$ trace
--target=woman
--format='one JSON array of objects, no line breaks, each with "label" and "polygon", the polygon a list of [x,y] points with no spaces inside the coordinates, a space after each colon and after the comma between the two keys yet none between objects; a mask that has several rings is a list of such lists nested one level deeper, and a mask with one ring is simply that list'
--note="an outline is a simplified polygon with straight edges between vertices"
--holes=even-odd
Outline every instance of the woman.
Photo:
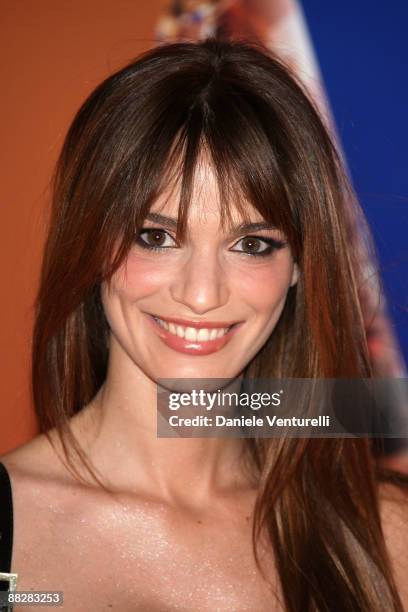
[{"label": "woman", "polygon": [[156,438],[156,382],[164,378],[221,378],[233,381],[241,377],[358,378],[371,376],[358,293],[361,275],[345,229],[344,207],[351,194],[330,140],[311,102],[284,66],[273,57],[245,44],[208,41],[198,44],[173,44],[152,50],[102,83],[82,106],[69,130],[55,175],[54,200],[41,277],[33,344],[33,387],[35,404],[43,434],[2,459],[12,481],[14,508],[13,572],[18,573],[18,590],[62,590],[67,610],[176,610],[403,610],[407,535],[406,485],[402,476],[380,473],[368,439],[322,439]]}]

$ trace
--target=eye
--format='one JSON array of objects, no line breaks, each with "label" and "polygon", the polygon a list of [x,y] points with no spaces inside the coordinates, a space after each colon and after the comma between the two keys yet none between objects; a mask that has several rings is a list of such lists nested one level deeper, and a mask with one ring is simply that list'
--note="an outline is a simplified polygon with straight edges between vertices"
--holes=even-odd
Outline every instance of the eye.
[{"label": "eye", "polygon": [[[242,244],[244,249],[231,249],[231,250],[251,256],[266,256],[286,245],[286,241],[266,237],[246,236],[238,241],[235,246]],[[160,228],[142,228],[137,234],[135,240],[138,245],[145,249],[157,251],[163,251],[177,246],[175,241],[168,232]]]},{"label": "eye", "polygon": [[246,236],[238,241],[235,246],[242,244],[243,249],[230,249],[232,250],[252,256],[266,256],[277,250],[282,248],[286,245],[286,241],[265,237]]},{"label": "eye", "polygon": [[136,236],[136,243],[142,247],[147,249],[154,250],[161,250],[171,248],[176,244],[174,240],[165,230],[158,228],[146,228],[139,231]]}]

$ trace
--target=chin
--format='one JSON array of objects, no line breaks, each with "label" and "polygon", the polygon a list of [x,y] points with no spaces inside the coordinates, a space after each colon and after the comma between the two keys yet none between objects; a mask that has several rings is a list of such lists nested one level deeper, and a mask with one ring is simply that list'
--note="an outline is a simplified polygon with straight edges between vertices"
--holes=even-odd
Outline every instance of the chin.
[{"label": "chin", "polygon": [[[179,380],[198,379],[198,380],[205,379],[224,379],[231,380],[235,378],[240,374],[240,370],[234,371],[227,367],[223,368],[218,365],[208,366],[192,365],[190,364],[185,366],[175,367],[174,361],[168,368],[163,368],[163,363],[154,377],[154,380],[173,379]],[[214,383],[212,386],[216,387],[218,383]]]}]

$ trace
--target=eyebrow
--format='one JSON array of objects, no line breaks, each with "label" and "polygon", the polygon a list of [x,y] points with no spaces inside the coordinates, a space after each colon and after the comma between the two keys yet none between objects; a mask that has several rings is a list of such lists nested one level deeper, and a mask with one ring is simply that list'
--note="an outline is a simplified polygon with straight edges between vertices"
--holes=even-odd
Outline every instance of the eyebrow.
[{"label": "eyebrow", "polygon": [[[242,223],[236,226],[231,229],[231,236],[238,236],[250,232],[258,231],[266,229],[278,229],[270,223],[263,221],[248,223]],[[165,227],[169,229],[176,230],[177,226],[177,218],[170,217],[157,213],[150,212],[146,215],[146,219],[155,222],[159,223]]]}]

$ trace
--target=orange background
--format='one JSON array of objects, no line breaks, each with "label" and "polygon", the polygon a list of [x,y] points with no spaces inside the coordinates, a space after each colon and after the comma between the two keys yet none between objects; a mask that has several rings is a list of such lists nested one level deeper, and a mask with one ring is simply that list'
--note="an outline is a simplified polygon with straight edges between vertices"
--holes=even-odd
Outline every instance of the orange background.
[{"label": "orange background", "polygon": [[161,8],[167,3],[162,0],[0,0],[0,36],[2,47],[1,77],[2,95],[0,100],[2,137],[0,175],[0,250],[2,267],[0,311],[0,368],[1,398],[0,455],[31,438],[38,431],[30,396],[30,354],[33,306],[38,282],[42,248],[44,243],[50,178],[66,132],[74,114],[90,91],[105,77],[154,44],[154,26]]}]

